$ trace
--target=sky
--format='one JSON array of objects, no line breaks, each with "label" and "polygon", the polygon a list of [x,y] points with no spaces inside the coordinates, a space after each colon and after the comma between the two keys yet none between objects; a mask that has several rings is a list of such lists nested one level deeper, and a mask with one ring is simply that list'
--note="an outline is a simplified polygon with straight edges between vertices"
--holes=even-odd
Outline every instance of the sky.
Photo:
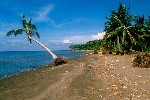
[{"label": "sky", "polygon": [[78,44],[85,43],[88,41],[94,40],[95,39],[102,38],[104,34],[103,29],[104,31],[104,23],[108,21],[106,17],[110,15],[112,10],[117,10],[118,4],[122,3],[128,6],[130,5],[130,2],[132,2],[130,12],[134,15],[144,15],[146,16],[150,14],[150,0],[0,0],[0,51],[39,51],[43,50],[43,48],[33,42],[34,43],[29,42],[25,33],[16,37],[14,36],[6,37],[6,33],[11,30],[14,29],[18,28],[22,28],[21,20],[22,22],[22,20],[20,16],[21,13],[25,14],[25,15],[27,19],[32,18],[32,23],[36,26],[38,31],[40,35],[40,39],[34,37],[43,43],[49,48],[52,50],[69,50],[68,46],[71,44]]}]

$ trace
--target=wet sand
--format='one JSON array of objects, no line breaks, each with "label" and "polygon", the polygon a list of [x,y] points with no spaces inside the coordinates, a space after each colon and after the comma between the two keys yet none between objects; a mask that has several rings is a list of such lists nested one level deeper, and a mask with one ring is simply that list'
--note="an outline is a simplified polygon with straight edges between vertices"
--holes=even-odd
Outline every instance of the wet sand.
[{"label": "wet sand", "polygon": [[144,68],[132,67],[132,60],[134,59],[134,55],[126,55],[122,56],[106,55],[93,54],[91,55],[87,55],[70,59],[69,63],[64,65],[56,66],[55,67],[51,65],[38,68],[30,71],[17,74],[0,80],[0,100],[150,100],[150,68]]}]

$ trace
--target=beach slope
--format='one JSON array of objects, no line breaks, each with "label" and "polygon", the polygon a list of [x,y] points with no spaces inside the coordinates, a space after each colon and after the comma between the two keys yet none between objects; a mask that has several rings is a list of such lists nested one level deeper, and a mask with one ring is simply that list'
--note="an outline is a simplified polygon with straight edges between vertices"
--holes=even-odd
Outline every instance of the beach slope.
[{"label": "beach slope", "polygon": [[115,56],[111,55],[103,55],[93,54],[91,55],[87,55],[70,59],[69,63],[55,67],[51,65],[38,68],[30,71],[17,74],[13,76],[2,79],[0,79],[0,100],[132,100],[130,99],[137,100],[146,100],[150,99],[150,68],[142,68],[132,67],[132,60],[134,59],[134,55]]}]

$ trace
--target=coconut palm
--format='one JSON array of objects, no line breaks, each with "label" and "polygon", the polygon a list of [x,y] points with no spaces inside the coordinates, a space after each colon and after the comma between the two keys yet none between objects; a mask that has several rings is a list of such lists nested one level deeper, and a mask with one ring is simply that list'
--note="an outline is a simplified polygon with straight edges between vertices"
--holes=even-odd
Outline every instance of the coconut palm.
[{"label": "coconut palm", "polygon": [[139,43],[137,44],[141,45],[138,47],[143,47],[140,49],[144,50],[142,49],[150,48],[149,44],[150,46],[150,39],[149,41],[150,35],[150,17],[149,19],[145,19],[144,15],[142,16],[136,16],[136,21],[135,19],[136,25],[135,23],[136,29],[136,31],[139,35]]},{"label": "coconut palm", "polygon": [[134,33],[134,28],[136,27],[132,26],[131,21],[132,23],[132,17],[127,10],[126,6],[122,4],[120,4],[118,8],[118,11],[114,11],[110,12],[112,13],[108,18],[109,20],[110,21],[105,23],[105,30],[103,30],[107,33],[106,34],[104,38],[105,41],[109,43],[111,47],[116,47],[117,45],[119,50],[120,50],[122,46],[122,49],[129,49],[127,50],[131,49],[132,45],[135,45],[136,44],[136,40],[137,34]]},{"label": "coconut palm", "polygon": [[[24,33],[26,33],[27,36],[29,41],[30,41],[31,44],[33,40],[35,42],[44,48],[46,50],[47,50],[54,60],[56,62],[59,60],[60,63],[60,59],[48,48],[43,44],[37,40],[31,37],[34,35],[36,35],[39,39],[40,37],[38,33],[35,25],[33,24],[32,23],[32,19],[30,18],[28,22],[25,18],[25,15],[21,14],[22,20],[22,22],[23,28],[18,28],[14,30],[9,31],[6,35],[8,36],[13,35],[17,36],[18,35]],[[64,59],[66,58],[61,57],[61,60],[63,58]]]}]

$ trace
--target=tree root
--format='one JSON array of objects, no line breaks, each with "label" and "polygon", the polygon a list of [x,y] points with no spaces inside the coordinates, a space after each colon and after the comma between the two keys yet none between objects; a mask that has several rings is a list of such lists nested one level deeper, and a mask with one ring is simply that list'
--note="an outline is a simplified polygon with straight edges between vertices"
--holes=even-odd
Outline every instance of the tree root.
[{"label": "tree root", "polygon": [[65,57],[59,57],[54,60],[54,65],[56,66],[68,63],[68,59]]}]

